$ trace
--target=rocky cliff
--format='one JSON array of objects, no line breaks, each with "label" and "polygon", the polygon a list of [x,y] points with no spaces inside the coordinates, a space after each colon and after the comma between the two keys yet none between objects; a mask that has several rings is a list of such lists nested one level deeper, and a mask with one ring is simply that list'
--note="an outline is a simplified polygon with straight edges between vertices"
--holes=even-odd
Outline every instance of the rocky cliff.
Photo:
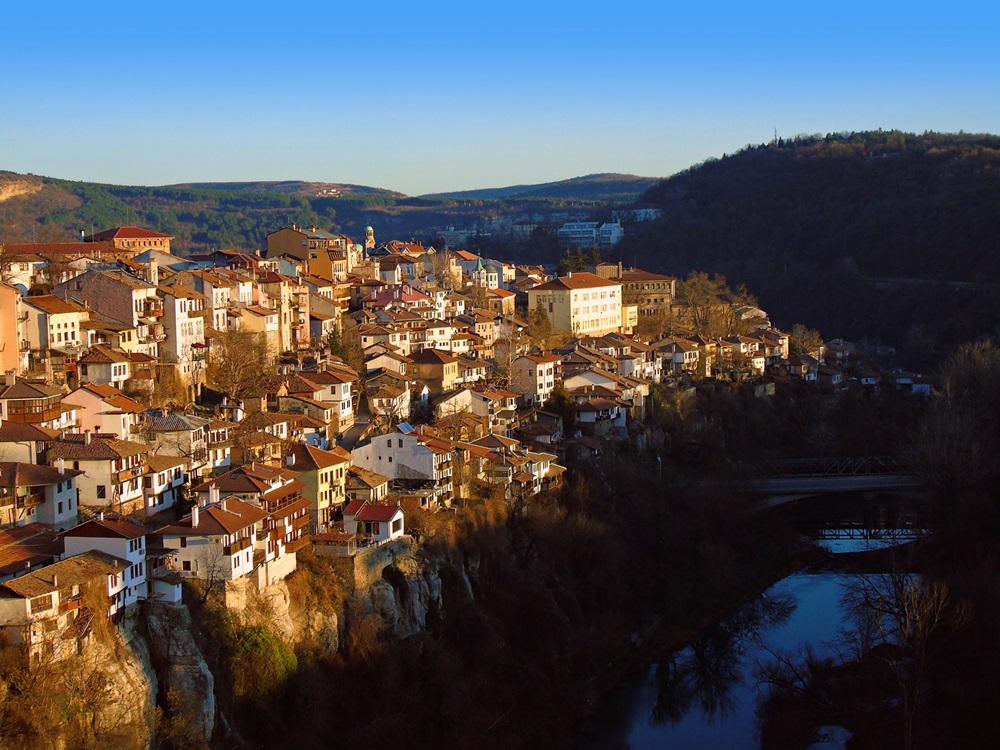
[{"label": "rocky cliff", "polygon": [[441,580],[436,570],[424,560],[414,555],[397,559],[394,565],[383,572],[384,577],[372,583],[368,590],[359,594],[360,612],[378,615],[389,631],[399,638],[404,638],[425,630],[429,613],[441,607]]},{"label": "rocky cliff", "polygon": [[160,680],[160,701],[169,708],[174,717],[182,719],[194,737],[207,741],[212,737],[215,725],[216,704],[214,691],[215,679],[192,635],[190,614],[186,608],[149,602],[146,610],[151,652]]}]

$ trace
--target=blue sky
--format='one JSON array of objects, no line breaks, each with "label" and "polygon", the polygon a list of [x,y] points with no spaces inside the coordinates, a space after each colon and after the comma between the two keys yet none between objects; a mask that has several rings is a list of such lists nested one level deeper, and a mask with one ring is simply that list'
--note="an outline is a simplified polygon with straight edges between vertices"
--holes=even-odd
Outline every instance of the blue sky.
[{"label": "blue sky", "polygon": [[411,194],[551,181],[597,172],[666,176],[711,157],[779,136],[874,128],[1000,133],[1000,10],[992,3],[805,3],[633,2],[592,6],[582,2],[424,3],[226,3],[8,2],[0,14],[6,32],[0,83],[0,169],[90,181],[151,185],[196,181],[300,179],[373,185]]}]

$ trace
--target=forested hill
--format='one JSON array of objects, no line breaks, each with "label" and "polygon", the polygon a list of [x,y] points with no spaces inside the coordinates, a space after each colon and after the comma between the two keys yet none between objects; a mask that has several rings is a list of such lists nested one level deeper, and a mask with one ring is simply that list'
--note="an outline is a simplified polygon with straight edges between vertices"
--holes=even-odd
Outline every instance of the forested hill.
[{"label": "forested hill", "polygon": [[[694,269],[724,274],[731,283],[746,283],[779,324],[806,320],[826,334],[875,339],[907,349],[911,357],[948,350],[948,342],[994,332],[1000,321],[996,297],[988,284],[1000,282],[1000,136],[881,131],[783,139],[703,163],[651,187],[641,200],[663,207],[663,216],[620,245],[622,258],[647,268],[682,276]],[[979,282],[980,286],[909,283],[884,285],[886,279]]]},{"label": "forested hill", "polygon": [[378,239],[417,239],[434,244],[438,232],[453,227],[493,231],[488,224],[514,221],[529,216],[542,221],[564,221],[598,212],[608,213],[614,205],[633,202],[656,180],[625,175],[594,175],[541,185],[473,191],[459,196],[409,196],[389,190],[351,184],[295,181],[278,182],[196,183],[156,187],[110,185],[0,172],[0,242],[71,241],[85,231],[135,223],[176,237],[173,245],[181,254],[215,248],[262,248],[268,233],[292,223],[345,233],[356,238],[363,236],[366,224],[374,227]]},{"label": "forested hill", "polygon": [[578,200],[616,202],[630,202],[657,182],[655,178],[613,173],[600,173],[555,182],[463,191],[427,195],[426,198],[446,198],[488,200],[511,198],[549,198]]}]

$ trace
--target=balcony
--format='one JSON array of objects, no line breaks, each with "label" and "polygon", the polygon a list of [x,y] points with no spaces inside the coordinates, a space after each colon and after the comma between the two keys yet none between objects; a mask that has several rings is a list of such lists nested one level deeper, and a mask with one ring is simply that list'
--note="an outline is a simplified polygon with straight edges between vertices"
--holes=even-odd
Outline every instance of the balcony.
[{"label": "balcony", "polygon": [[164,316],[164,309],[162,304],[152,304],[147,302],[143,305],[141,313],[140,313],[142,317],[153,318],[158,318]]},{"label": "balcony", "polygon": [[122,483],[144,475],[146,467],[142,465],[121,470],[117,475],[117,482]]},{"label": "balcony", "polygon": [[58,611],[60,614],[71,611],[80,609],[83,605],[83,600],[80,596],[60,602],[58,607]]},{"label": "balcony", "polygon": [[229,556],[235,555],[236,554],[251,547],[253,542],[253,536],[246,536],[227,546],[223,547],[223,554]]}]

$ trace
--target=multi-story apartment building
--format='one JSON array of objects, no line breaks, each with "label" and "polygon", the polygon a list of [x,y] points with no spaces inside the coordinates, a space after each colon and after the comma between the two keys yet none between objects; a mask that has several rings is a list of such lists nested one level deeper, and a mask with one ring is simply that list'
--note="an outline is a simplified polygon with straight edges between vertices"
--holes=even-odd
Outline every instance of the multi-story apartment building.
[{"label": "multi-story apartment building", "polygon": [[540,305],[549,318],[554,332],[569,332],[576,336],[597,335],[619,330],[622,325],[622,296],[620,283],[585,272],[571,273],[527,290],[529,310],[533,311]]},{"label": "multi-story apartment building", "polygon": [[205,314],[207,300],[206,296],[190,288],[175,285],[168,287],[158,287],[163,300],[163,326],[166,336],[161,349],[161,361],[173,364],[177,367],[178,375],[190,384],[194,379],[194,374],[198,368],[205,343]]}]

